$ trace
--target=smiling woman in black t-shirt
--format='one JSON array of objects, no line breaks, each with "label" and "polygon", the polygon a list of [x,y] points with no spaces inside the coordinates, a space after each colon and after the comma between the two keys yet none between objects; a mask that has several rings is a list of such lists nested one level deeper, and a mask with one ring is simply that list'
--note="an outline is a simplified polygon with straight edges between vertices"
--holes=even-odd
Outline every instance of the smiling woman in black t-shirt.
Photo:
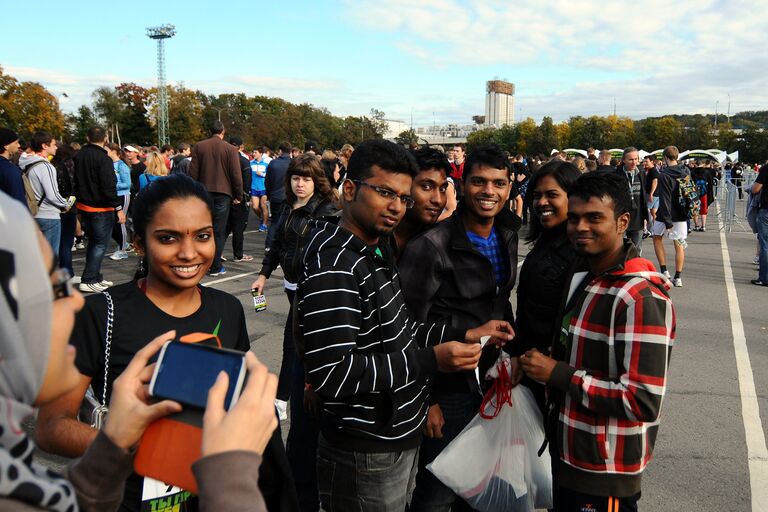
[{"label": "smiling woman in black t-shirt", "polygon": [[[215,251],[210,198],[203,187],[182,174],[155,180],[137,196],[134,211],[135,247],[141,258],[141,265],[133,281],[109,289],[106,293],[89,296],[83,309],[78,315],[70,343],[77,348],[76,365],[82,375],[80,385],[72,392],[41,410],[38,420],[38,441],[44,450],[71,457],[81,456],[95,436],[97,431],[76,418],[88,386],[92,385],[96,397],[101,400],[104,384],[105,362],[105,343],[108,321],[108,301],[113,303],[113,317],[107,377],[107,401],[111,392],[112,383],[123,371],[135,353],[156,336],[173,329],[178,337],[195,332],[216,334],[224,348],[248,351],[250,346],[243,310],[238,299],[222,291],[199,286],[210,267]],[[284,469],[287,465],[279,434],[276,433],[265,450],[259,484],[269,509],[292,510],[292,481]],[[139,510],[142,496],[142,478],[134,474],[127,482],[121,511]]]}]

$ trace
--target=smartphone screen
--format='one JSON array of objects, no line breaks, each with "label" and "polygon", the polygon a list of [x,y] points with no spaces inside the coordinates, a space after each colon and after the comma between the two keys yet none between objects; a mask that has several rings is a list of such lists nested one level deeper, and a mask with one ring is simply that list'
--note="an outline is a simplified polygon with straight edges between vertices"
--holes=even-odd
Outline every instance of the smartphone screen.
[{"label": "smartphone screen", "polygon": [[173,341],[166,345],[153,377],[150,392],[154,397],[174,400],[180,403],[204,409],[206,407],[208,392],[215,382],[220,371],[224,371],[229,376],[229,386],[225,399],[224,407],[229,411],[235,392],[242,383],[241,372],[244,372],[244,357],[243,353]]}]

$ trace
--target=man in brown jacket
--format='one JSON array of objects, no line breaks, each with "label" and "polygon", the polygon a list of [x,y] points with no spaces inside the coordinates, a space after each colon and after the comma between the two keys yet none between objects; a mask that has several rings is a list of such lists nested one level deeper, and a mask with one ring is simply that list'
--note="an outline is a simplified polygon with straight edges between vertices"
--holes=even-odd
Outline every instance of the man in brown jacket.
[{"label": "man in brown jacket", "polygon": [[191,162],[189,168],[189,175],[204,185],[212,197],[213,203],[213,221],[216,250],[213,262],[209,271],[209,275],[214,276],[223,275],[226,271],[221,262],[221,258],[226,236],[226,228],[231,204],[239,204],[243,196],[243,184],[238,153],[237,149],[223,140],[225,129],[220,120],[214,120],[210,127],[211,137],[195,144],[191,152]]}]

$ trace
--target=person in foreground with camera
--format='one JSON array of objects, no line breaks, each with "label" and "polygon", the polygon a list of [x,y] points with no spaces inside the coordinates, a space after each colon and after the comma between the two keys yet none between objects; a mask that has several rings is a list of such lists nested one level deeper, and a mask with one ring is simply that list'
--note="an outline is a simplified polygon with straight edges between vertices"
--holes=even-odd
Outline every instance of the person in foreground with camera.
[{"label": "person in foreground with camera", "polygon": [[[43,450],[69,457],[80,457],[97,436],[99,426],[80,422],[77,416],[89,385],[102,406],[108,402],[115,381],[128,366],[130,360],[150,339],[173,329],[179,338],[192,333],[209,333],[217,337],[222,348],[248,352],[250,345],[243,311],[238,299],[222,291],[199,285],[214,260],[215,246],[210,197],[202,185],[183,175],[177,174],[155,180],[136,196],[133,214],[136,249],[141,258],[140,268],[133,281],[115,286],[103,293],[88,297],[82,311],[77,315],[70,342],[77,350],[75,364],[81,375],[78,384],[67,393],[41,408],[37,423],[36,440]],[[279,431],[275,432],[265,452],[259,487],[269,508],[275,510],[292,510],[296,508],[295,493]],[[122,510],[137,511],[160,498],[149,480],[134,474],[127,480]],[[194,505],[187,500],[187,509]]]},{"label": "person in foreground with camera", "polygon": [[[138,351],[114,383],[107,420],[82,457],[68,468],[64,476],[33,462],[34,444],[21,427],[21,422],[34,412],[34,408],[50,403],[78,386],[80,376],[74,363],[76,352],[68,343],[77,313],[84,307],[83,297],[71,287],[67,273],[59,269],[49,246],[37,231],[31,218],[23,205],[0,192],[0,308],[0,394],[0,465],[4,474],[0,486],[0,510],[24,511],[29,510],[116,510],[122,501],[124,483],[131,471],[135,448],[148,425],[157,419],[181,410],[181,405],[171,401],[149,402],[145,387],[155,369],[148,362],[167,340],[176,336],[174,331],[166,332]],[[250,378],[237,404],[228,414],[223,407],[228,380],[221,375],[210,391],[203,426],[202,457],[193,467],[200,491],[200,510],[235,510],[239,504],[248,503],[252,510],[266,510],[258,485],[258,468],[262,454],[277,424],[273,407],[277,380],[251,353],[245,358]]]}]

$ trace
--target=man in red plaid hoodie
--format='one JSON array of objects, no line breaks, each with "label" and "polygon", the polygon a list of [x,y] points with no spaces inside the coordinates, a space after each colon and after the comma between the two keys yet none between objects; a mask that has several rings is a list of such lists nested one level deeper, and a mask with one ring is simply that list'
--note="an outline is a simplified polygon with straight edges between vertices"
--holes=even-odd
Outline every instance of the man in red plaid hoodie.
[{"label": "man in red plaid hoodie", "polygon": [[527,376],[548,384],[550,408],[547,428],[552,446],[555,511],[636,512],[641,488],[641,475],[652,456],[666,384],[669,359],[675,335],[675,312],[668,294],[671,283],[647,260],[639,257],[634,246],[622,240],[629,221],[631,202],[626,182],[614,173],[595,172],[582,175],[569,191],[567,236],[586,265],[574,272],[570,287],[561,307],[562,329],[553,341],[552,358],[532,349],[520,358]]}]

